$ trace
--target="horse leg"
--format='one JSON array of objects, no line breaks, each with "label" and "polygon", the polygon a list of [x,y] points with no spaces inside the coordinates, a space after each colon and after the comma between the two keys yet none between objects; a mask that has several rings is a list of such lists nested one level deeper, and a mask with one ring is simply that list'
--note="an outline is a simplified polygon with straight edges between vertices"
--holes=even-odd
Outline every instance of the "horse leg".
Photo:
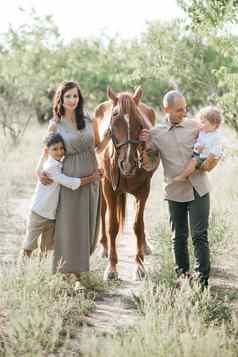
[{"label": "horse leg", "polygon": [[116,247],[116,237],[118,233],[119,229],[119,224],[117,216],[117,194],[113,191],[111,186],[109,182],[105,179],[103,187],[103,192],[104,192],[107,205],[109,213],[109,227],[108,231],[109,237],[109,255],[109,262],[104,274],[104,280],[107,280],[118,279],[118,275],[116,266],[118,262]]},{"label": "horse leg", "polygon": [[135,259],[135,265],[136,263],[135,272],[135,277],[134,275],[135,280],[140,280],[144,278],[145,274],[145,270],[143,265],[144,259],[144,252],[146,244],[145,238],[144,225],[144,211],[146,200],[148,196],[148,195],[143,194],[136,197],[136,213],[134,225],[134,231],[136,236],[137,242],[137,251]]},{"label": "horse leg", "polygon": [[106,231],[106,213],[107,207],[105,198],[103,192],[102,192],[101,211],[101,236],[100,240],[101,248],[101,257],[103,258],[108,257],[108,245]]}]

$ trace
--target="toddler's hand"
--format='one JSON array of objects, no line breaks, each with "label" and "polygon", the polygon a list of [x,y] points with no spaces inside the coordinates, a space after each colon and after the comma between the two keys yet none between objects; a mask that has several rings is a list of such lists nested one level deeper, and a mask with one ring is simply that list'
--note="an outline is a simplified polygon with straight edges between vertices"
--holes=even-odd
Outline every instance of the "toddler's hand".
[{"label": "toddler's hand", "polygon": [[196,150],[199,154],[200,153],[204,150],[204,145],[198,145],[196,146]]}]

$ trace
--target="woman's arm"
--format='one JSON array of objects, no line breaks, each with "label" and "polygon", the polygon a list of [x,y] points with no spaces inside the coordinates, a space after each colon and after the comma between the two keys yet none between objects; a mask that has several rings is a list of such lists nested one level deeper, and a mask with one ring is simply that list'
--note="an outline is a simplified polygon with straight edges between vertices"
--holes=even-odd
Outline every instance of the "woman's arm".
[{"label": "woman's arm", "polygon": [[109,128],[106,131],[103,137],[102,141],[100,141],[99,131],[98,124],[97,120],[95,118],[92,123],[94,132],[95,140],[95,145],[97,153],[101,153],[105,148],[109,142],[111,137],[111,132]]},{"label": "woman's arm", "polygon": [[47,157],[44,149],[43,149],[39,160],[36,166],[35,171],[35,175],[39,178],[40,175],[43,169],[43,165]]},{"label": "woman's arm", "polygon": [[[53,182],[51,178],[48,177],[46,173],[44,173],[43,168],[44,161],[47,159],[48,155],[46,148],[44,147],[42,151],[42,153],[36,168],[35,171],[35,173],[41,183],[45,185],[51,184]],[[57,126],[56,121],[52,119],[53,120],[50,120],[47,131],[47,135],[52,133],[56,133],[57,131]]]}]

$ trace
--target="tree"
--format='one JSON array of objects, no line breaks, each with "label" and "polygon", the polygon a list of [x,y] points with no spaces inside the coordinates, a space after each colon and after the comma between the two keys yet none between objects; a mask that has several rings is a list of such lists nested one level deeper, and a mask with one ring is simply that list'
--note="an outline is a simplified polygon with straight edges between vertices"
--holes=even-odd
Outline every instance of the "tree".
[{"label": "tree", "polygon": [[204,42],[213,44],[212,47],[217,49],[217,54],[222,60],[219,64],[212,69],[212,74],[215,78],[216,85],[213,96],[210,99],[210,101],[220,105],[223,110],[224,116],[227,123],[238,132],[238,124],[237,119],[238,106],[237,102],[238,92],[238,39],[237,35],[231,33],[231,29],[230,25],[238,23],[238,0],[177,0],[178,3],[184,10],[191,22],[190,27],[191,31],[198,34],[202,37]]}]

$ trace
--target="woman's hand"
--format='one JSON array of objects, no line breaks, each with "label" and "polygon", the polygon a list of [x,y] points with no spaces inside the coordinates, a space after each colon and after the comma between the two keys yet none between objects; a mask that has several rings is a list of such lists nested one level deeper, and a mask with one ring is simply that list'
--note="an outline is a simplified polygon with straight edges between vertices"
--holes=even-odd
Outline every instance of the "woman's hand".
[{"label": "woman's hand", "polygon": [[99,168],[98,168],[93,175],[93,176],[95,180],[95,181],[99,181],[103,178],[104,174],[104,170]]},{"label": "woman's hand", "polygon": [[39,181],[44,185],[48,185],[52,183],[53,182],[52,178],[51,180],[43,170],[42,172],[38,173],[37,174]]}]

